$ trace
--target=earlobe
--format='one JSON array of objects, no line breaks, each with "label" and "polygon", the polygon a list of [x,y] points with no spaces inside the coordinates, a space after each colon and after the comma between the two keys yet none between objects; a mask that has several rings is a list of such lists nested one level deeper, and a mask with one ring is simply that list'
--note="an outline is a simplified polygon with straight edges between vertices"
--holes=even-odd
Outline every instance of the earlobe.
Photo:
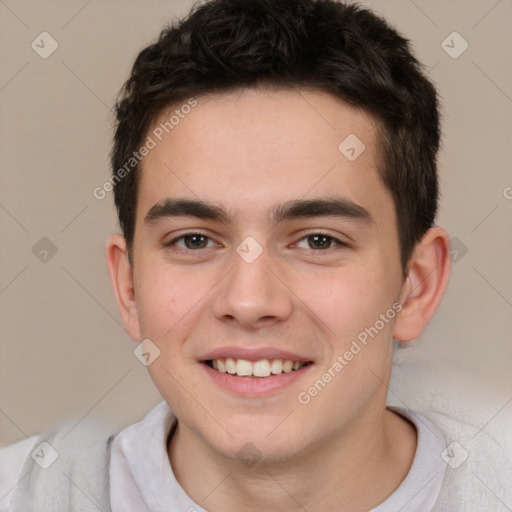
[{"label": "earlobe", "polygon": [[135,298],[133,275],[133,270],[129,262],[127,251],[126,240],[119,232],[110,236],[107,242],[106,253],[106,257],[109,275],[123,323],[128,334],[131,338],[137,341],[141,340],[137,306]]},{"label": "earlobe", "polygon": [[435,312],[442,298],[448,282],[451,266],[449,240],[449,236],[444,229],[436,226],[428,230],[416,247],[409,263],[407,278],[402,291],[401,300],[402,308],[395,324],[393,334],[394,338],[401,341],[410,341],[419,337]]}]

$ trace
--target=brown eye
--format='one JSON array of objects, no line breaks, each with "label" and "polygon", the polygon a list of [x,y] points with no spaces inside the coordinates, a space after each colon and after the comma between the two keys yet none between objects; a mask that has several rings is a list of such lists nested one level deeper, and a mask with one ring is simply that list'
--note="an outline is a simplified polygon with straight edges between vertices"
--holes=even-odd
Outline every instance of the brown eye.
[{"label": "brown eye", "polygon": [[205,248],[208,242],[208,238],[202,235],[189,235],[183,237],[184,244],[186,248],[191,249],[198,249]]},{"label": "brown eye", "polygon": [[349,248],[350,244],[328,234],[319,232],[320,233],[313,233],[305,236],[296,243],[296,246],[302,249],[314,250],[316,252],[327,252],[328,250],[338,248],[338,249]]},{"label": "brown eye", "polygon": [[331,247],[331,243],[335,240],[331,237],[326,235],[319,234],[315,235],[307,236],[308,244],[311,249],[328,249]]},{"label": "brown eye", "polygon": [[215,243],[208,237],[200,233],[188,233],[175,238],[170,241],[163,244],[165,248],[177,248],[183,250],[194,250],[203,249],[213,246],[211,245]]}]

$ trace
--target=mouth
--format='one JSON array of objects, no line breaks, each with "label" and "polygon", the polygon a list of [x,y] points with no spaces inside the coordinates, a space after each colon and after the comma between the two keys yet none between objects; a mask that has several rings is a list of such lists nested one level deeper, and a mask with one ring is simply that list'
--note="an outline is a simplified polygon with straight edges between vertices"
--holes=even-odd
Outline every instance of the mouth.
[{"label": "mouth", "polygon": [[263,359],[252,361],[245,359],[239,359],[228,357],[226,358],[218,358],[206,360],[203,363],[211,369],[223,374],[227,374],[238,377],[248,379],[262,379],[274,377],[283,374],[301,371],[304,367],[311,365],[313,361],[296,361],[284,359]]}]

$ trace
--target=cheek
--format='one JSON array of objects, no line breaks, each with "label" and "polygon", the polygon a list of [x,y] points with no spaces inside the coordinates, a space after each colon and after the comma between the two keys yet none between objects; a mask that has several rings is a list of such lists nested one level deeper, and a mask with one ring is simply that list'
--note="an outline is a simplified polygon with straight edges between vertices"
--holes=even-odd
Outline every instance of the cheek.
[{"label": "cheek", "polygon": [[[376,267],[369,269],[367,265],[363,267],[348,267],[329,274],[318,275],[313,279],[303,279],[297,282],[297,296],[301,298],[323,327],[327,335],[332,341],[333,349],[338,352],[345,350],[358,335],[376,324],[379,320],[381,314],[385,314],[392,306],[394,300],[391,283],[385,271]],[[386,336],[391,327],[391,320],[387,318],[388,322],[383,326],[378,322],[379,335]]]},{"label": "cheek", "polygon": [[139,273],[139,280],[140,286],[136,293],[140,323],[143,337],[162,341],[176,333],[183,331],[200,308],[202,303],[201,298],[206,297],[208,289],[208,280],[203,276],[199,279],[198,274],[181,269],[179,273],[171,268],[161,264],[152,263],[144,265],[144,270]]}]

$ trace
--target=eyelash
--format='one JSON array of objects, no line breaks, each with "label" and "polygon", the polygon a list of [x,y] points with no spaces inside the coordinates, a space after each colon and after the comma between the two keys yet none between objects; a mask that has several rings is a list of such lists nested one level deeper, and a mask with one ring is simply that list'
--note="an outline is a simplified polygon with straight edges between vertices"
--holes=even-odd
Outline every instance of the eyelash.
[{"label": "eyelash", "polygon": [[309,248],[308,249],[313,251],[317,253],[327,253],[338,247],[346,248],[350,248],[351,246],[350,244],[339,239],[327,233],[321,231],[316,232],[312,232],[305,235],[295,243],[295,245],[303,240],[306,240],[311,237],[317,236],[321,236],[325,237],[335,244],[327,249],[321,249],[317,250]]},{"label": "eyelash", "polygon": [[[166,248],[172,248],[177,242],[186,238],[192,237],[195,236],[201,236],[209,240],[213,240],[209,236],[203,233],[199,232],[188,232],[176,237],[168,242],[164,242],[162,245]],[[178,248],[179,250],[189,252],[196,252],[192,249],[182,248]]]},{"label": "eyelash", "polygon": [[[305,235],[293,244],[295,245],[302,241],[315,236],[323,236],[329,239],[335,245],[326,249],[319,249],[317,250],[309,248],[309,249],[317,253],[328,253],[337,247],[348,248],[353,247],[348,243],[343,241],[327,233],[320,231],[315,231]],[[172,248],[178,242],[187,238],[195,236],[200,236],[205,238],[208,240],[213,241],[209,236],[204,233],[197,231],[185,233],[169,241],[162,244],[164,248]],[[177,250],[184,252],[200,252],[201,249],[195,249],[181,248],[181,247]]]}]

